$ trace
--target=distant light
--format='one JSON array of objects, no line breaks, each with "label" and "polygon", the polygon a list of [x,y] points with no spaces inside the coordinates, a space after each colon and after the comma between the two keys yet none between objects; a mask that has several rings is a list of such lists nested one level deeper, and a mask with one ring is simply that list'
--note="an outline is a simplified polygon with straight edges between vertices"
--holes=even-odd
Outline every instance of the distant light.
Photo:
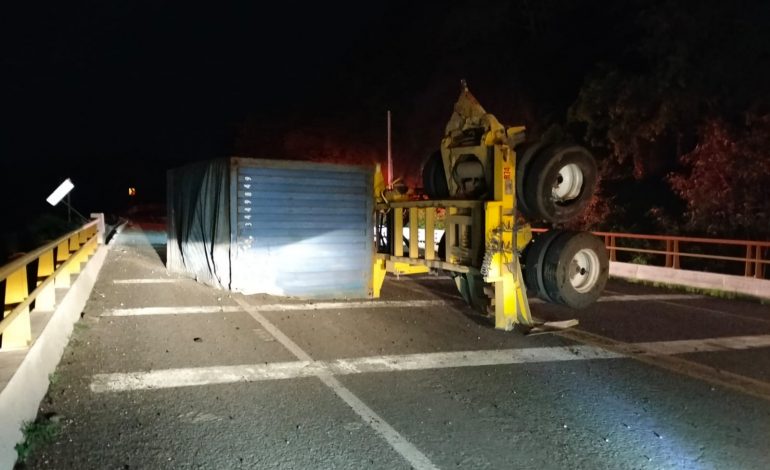
[{"label": "distant light", "polygon": [[49,195],[46,200],[50,205],[55,206],[74,188],[74,185],[68,177],[56,189],[56,190]]},{"label": "distant light", "polygon": [[134,187],[129,187],[128,190],[128,195],[131,196],[136,196],[136,188]]}]

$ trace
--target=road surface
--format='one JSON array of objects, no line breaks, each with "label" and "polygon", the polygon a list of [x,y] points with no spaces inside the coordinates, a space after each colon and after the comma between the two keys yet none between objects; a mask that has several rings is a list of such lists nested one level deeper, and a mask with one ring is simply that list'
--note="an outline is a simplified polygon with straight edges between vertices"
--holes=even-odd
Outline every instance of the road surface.
[{"label": "road surface", "polygon": [[61,429],[55,440],[34,452],[26,468],[158,468],[405,469],[409,468],[516,469],[662,469],[770,469],[770,307],[756,303],[718,299],[612,281],[600,303],[578,312],[533,301],[533,315],[550,320],[577,318],[581,326],[567,333],[530,336],[497,331],[470,313],[447,277],[388,278],[378,302],[309,302],[265,296],[245,296],[218,291],[166,273],[161,258],[140,229],[127,229],[117,237],[39,412],[60,422]]}]

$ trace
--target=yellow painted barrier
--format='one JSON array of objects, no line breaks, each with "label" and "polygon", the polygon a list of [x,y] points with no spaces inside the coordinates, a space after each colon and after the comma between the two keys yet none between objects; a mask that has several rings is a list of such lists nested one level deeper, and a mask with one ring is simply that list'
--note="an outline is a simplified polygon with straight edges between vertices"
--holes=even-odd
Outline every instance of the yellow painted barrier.
[{"label": "yellow painted barrier", "polygon": [[[5,265],[0,268],[0,280],[5,286],[3,314],[0,320],[0,350],[14,349],[27,347],[32,340],[31,335],[30,307],[34,304],[35,310],[50,311],[55,308],[55,288],[70,287],[70,274],[80,273],[80,264],[87,261],[90,255],[94,253],[98,242],[97,219],[74,231]],[[35,279],[34,287],[28,284],[28,279]],[[28,272],[36,264],[37,268],[35,272]]]}]

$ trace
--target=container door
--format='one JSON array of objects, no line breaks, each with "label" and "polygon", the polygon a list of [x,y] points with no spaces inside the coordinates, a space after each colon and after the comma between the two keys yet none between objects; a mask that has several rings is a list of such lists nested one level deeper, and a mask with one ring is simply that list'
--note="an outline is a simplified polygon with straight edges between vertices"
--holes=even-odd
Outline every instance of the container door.
[{"label": "container door", "polygon": [[371,172],[352,167],[294,162],[271,162],[263,160],[235,159],[233,171],[237,194],[237,224],[233,264],[233,289],[246,293],[261,293],[308,298],[368,298],[372,267],[372,205]]}]

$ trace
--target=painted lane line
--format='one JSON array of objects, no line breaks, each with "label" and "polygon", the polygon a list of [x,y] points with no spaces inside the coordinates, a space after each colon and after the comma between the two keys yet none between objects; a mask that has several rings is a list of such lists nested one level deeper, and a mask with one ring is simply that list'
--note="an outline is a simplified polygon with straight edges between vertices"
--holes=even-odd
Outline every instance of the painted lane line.
[{"label": "painted lane line", "polygon": [[296,361],[280,363],[247,365],[186,368],[158,370],[147,372],[100,374],[94,376],[89,388],[95,393],[158,389],[244,382],[286,379],[307,377],[317,375],[323,366],[307,361]]},{"label": "painted lane line", "polygon": [[649,365],[668,370],[681,375],[766,400],[770,400],[770,383],[765,382],[704,364],[678,357],[671,354],[678,354],[703,352],[710,347],[720,351],[736,349],[727,346],[738,344],[747,349],[751,344],[759,344],[761,348],[769,341],[770,335],[749,337],[715,338],[696,340],[644,343],[626,343],[581,330],[574,329],[559,332],[554,334],[581,343],[598,347],[624,355]]},{"label": "painted lane line", "polygon": [[[320,372],[315,375],[340,398],[347,403],[356,414],[395,449],[413,468],[418,469],[434,470],[438,468],[416,447],[399,433],[373,410],[362,401],[346,387],[328,373]],[[245,310],[267,331],[271,334],[287,349],[301,361],[313,362],[312,357],[261,314],[259,310],[250,305],[243,298],[235,297],[236,302]]]},{"label": "painted lane line", "polygon": [[[442,300],[411,300],[407,301],[362,301],[340,302],[290,303],[254,305],[250,307],[256,311],[267,312],[361,309],[390,308],[421,308],[443,306],[447,303]],[[192,307],[152,307],[113,309],[102,314],[102,316],[133,316],[222,313],[242,312],[243,308],[232,306],[194,306]],[[620,295],[599,298],[598,302],[651,301],[694,299],[703,297],[694,295]],[[545,303],[541,300],[532,298],[530,302],[534,304]]]},{"label": "painted lane line", "polygon": [[634,343],[630,343],[633,347],[646,354],[651,355],[671,355],[704,352],[718,352],[753,349],[758,348],[770,348],[770,335],[757,335],[753,336],[745,336],[701,339],[693,340],[681,340],[662,342]]},{"label": "painted lane line", "polygon": [[169,388],[229,383],[299,378],[322,374],[335,375],[426,370],[548,362],[571,361],[620,358],[624,356],[603,349],[584,345],[563,347],[551,347],[480,351],[469,351],[380,356],[342,359],[331,361],[301,361],[263,364],[171,369],[144,372],[101,374],[95,375],[90,386],[95,393],[135,390]]},{"label": "painted lane line", "polygon": [[113,280],[113,284],[155,284],[172,283],[179,282],[181,279],[165,278],[140,278],[138,279],[121,279]]},{"label": "painted lane line", "polygon": [[[739,319],[743,321],[763,323],[770,323],[770,319],[766,318],[760,318],[752,316],[747,316],[713,308],[705,307],[700,305],[686,304],[675,302],[671,300],[683,300],[681,299],[658,299],[657,302],[683,309],[697,310],[707,312],[712,314],[730,317]],[[699,299],[704,300],[711,298],[709,296],[702,295],[697,298]],[[605,290],[607,292],[620,294],[620,292]]]},{"label": "painted lane line", "polygon": [[[298,311],[354,309],[387,308],[420,308],[446,305],[444,301],[438,300],[415,300],[413,301],[364,301],[342,302],[324,302],[293,304],[289,303],[283,304],[265,304],[249,307],[256,311],[265,312]],[[195,306],[193,307],[151,307],[135,308],[113,309],[102,314],[102,316],[131,316],[154,315],[187,314],[226,313],[243,311],[243,308],[234,306]]]},{"label": "painted lane line", "polygon": [[688,294],[650,294],[646,295],[613,295],[599,298],[597,302],[614,302],[637,301],[654,301],[677,300],[685,300],[702,299],[704,296]]},{"label": "painted lane line", "polygon": [[[703,352],[718,352],[759,348],[770,348],[770,335],[756,335],[705,339],[634,343],[611,343],[618,351],[610,351],[600,346],[585,345],[470,351],[375,356],[324,361],[314,361],[295,344],[298,353],[306,358],[300,361],[263,364],[170,369],[145,372],[102,374],[95,375],[91,384],[91,390],[95,392],[114,392],[132,390],[181,387],[228,383],[300,378],[322,374],[335,375],[426,370],[469,367],[624,358],[630,355],[642,355],[649,356],[685,354]],[[580,332],[584,338],[586,333]]]},{"label": "painted lane line", "polygon": [[[672,300],[685,300],[702,299],[702,296],[685,294],[650,294],[648,295],[613,295],[600,297],[596,302],[626,302],[649,301],[656,301],[658,302]],[[544,300],[533,297],[528,300],[532,304],[548,304]]]},{"label": "painted lane line", "polygon": [[441,300],[411,300],[409,301],[361,301],[339,302],[325,302],[294,304],[270,304],[249,306],[257,311],[301,311],[320,310],[351,309],[386,308],[390,307],[399,308],[403,308],[412,307],[417,308],[439,306],[446,304]]},{"label": "painted lane line", "polygon": [[113,317],[130,316],[161,315],[192,314],[223,313],[243,312],[243,308],[235,306],[204,306],[178,307],[153,307],[135,308],[113,309],[103,313],[102,316],[115,316]]}]

